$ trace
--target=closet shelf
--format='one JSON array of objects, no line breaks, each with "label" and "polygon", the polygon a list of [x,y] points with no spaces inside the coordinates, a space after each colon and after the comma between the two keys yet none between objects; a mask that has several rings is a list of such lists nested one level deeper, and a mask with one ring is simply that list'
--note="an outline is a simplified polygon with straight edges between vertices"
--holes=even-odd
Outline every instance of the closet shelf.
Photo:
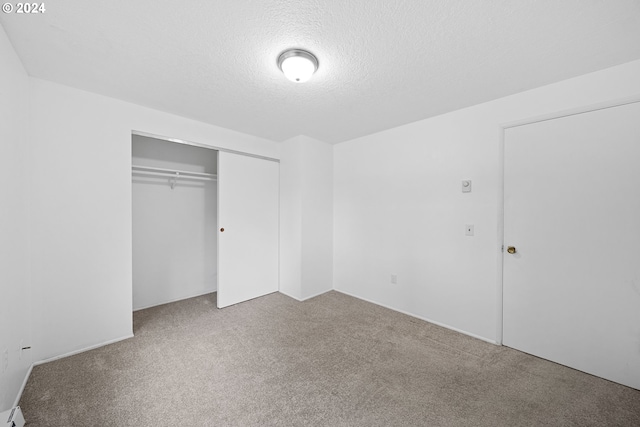
[{"label": "closet shelf", "polygon": [[198,180],[205,181],[213,181],[217,180],[217,174],[194,172],[179,170],[151,167],[138,165],[132,165],[132,174],[136,175],[153,176],[169,178],[169,186],[173,189],[176,184],[178,179]]}]

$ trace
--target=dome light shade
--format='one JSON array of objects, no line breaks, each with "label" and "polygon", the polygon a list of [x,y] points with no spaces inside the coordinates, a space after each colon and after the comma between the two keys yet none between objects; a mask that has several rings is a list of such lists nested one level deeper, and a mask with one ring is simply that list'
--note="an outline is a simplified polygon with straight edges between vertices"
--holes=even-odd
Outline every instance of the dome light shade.
[{"label": "dome light shade", "polygon": [[278,66],[286,77],[293,82],[300,83],[307,81],[315,72],[318,68],[318,60],[314,55],[306,51],[298,49],[291,49],[283,52],[278,58]]}]

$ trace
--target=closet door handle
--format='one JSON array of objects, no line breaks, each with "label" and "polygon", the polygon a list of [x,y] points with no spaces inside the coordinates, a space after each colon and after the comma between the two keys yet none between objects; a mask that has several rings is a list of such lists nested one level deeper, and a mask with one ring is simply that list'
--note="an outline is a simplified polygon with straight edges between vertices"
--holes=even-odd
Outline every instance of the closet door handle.
[{"label": "closet door handle", "polygon": [[224,228],[220,228],[220,232],[224,232]]}]

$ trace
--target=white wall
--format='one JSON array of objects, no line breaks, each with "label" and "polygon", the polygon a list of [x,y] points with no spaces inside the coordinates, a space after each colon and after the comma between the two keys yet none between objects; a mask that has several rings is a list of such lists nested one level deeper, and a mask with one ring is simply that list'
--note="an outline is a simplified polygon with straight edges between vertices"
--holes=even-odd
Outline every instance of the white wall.
[{"label": "white wall", "polygon": [[[497,340],[498,321],[497,288],[501,255],[498,235],[501,186],[500,141],[500,124],[559,111],[640,94],[640,60],[630,63],[371,135],[336,145],[334,151],[334,283],[335,289],[492,341]],[[473,193],[460,193],[462,179],[472,179]],[[475,224],[475,237],[467,237],[464,233],[465,224]],[[390,285],[390,274],[397,274],[398,284]]]},{"label": "white wall", "polygon": [[[178,180],[172,189],[168,178],[164,177],[134,174],[132,183],[133,271],[133,309],[136,310],[213,292],[217,290],[217,181]],[[216,174],[218,151],[133,135],[132,141],[132,164],[137,165],[204,173]]]},{"label": "white wall", "polygon": [[33,183],[30,218],[32,227],[31,254],[34,322],[33,352],[35,360],[42,360],[130,336],[132,332],[132,272],[131,131],[135,130],[278,158],[276,143],[98,95],[37,79],[31,77],[31,151],[28,170]]},{"label": "white wall", "polygon": [[303,236],[302,241],[302,282],[301,299],[305,299],[325,292],[333,288],[333,161],[333,146],[307,137],[301,137],[302,147],[302,173],[299,178],[302,184],[302,205],[301,224]]},{"label": "white wall", "polygon": [[280,291],[295,298],[303,300],[332,289],[333,211],[333,187],[332,180],[333,146],[305,136],[298,136],[281,143],[281,181],[280,196],[281,200],[280,213],[281,240],[280,245]]},{"label": "white wall", "polygon": [[280,248],[279,262],[280,266],[280,292],[297,299],[301,299],[302,291],[302,195],[302,187],[300,177],[303,169],[302,160],[302,146],[295,137],[280,143]]},{"label": "white wall", "polygon": [[[13,405],[31,363],[31,352],[25,350],[21,359],[19,350],[21,339],[26,347],[31,344],[32,323],[28,263],[28,248],[27,197],[29,177],[25,169],[27,148],[27,129],[29,124],[28,97],[28,77],[20,61],[14,51],[2,27],[0,26],[0,94],[0,179],[3,184],[0,189],[0,302],[2,306],[0,313],[0,412],[8,409]],[[3,356],[6,349],[8,353],[8,369],[3,372]]]}]

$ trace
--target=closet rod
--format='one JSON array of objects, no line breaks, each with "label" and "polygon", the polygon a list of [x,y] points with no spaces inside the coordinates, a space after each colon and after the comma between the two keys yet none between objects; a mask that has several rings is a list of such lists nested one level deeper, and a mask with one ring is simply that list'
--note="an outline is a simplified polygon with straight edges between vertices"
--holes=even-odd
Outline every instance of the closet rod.
[{"label": "closet rod", "polygon": [[217,176],[215,174],[195,172],[151,167],[135,165],[132,166],[132,173],[139,174],[176,178],[176,177],[188,179],[211,180],[216,180]]},{"label": "closet rod", "polygon": [[156,176],[168,178],[187,179],[195,180],[208,181],[213,181],[217,179],[214,177],[206,177],[194,176],[184,175],[181,173],[170,173],[172,174],[166,173],[157,172],[143,171],[134,171],[133,174],[137,175]]},{"label": "closet rod", "polygon": [[137,175],[155,176],[169,178],[169,184],[172,190],[173,190],[179,179],[197,180],[206,181],[213,181],[217,180],[217,175],[213,174],[175,170],[135,165],[132,165],[132,174]]}]

